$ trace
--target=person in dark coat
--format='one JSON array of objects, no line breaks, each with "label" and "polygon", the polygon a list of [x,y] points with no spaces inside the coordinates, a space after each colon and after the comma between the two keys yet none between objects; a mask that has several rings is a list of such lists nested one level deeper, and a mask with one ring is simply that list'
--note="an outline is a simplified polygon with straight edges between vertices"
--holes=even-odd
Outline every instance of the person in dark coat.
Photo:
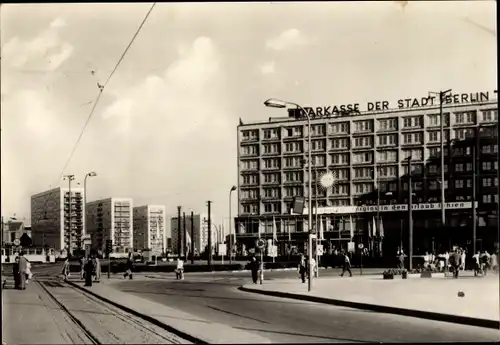
[{"label": "person in dark coat", "polygon": [[301,256],[300,261],[298,267],[298,273],[302,283],[306,283],[307,266],[308,268],[306,256],[302,255]]},{"label": "person in dark coat", "polygon": [[13,270],[14,286],[15,289],[19,289],[20,284],[19,279],[19,274],[20,276],[19,269],[19,256],[16,256],[15,260],[13,264]]},{"label": "person in dark coat", "polygon": [[92,277],[94,269],[94,263],[92,259],[90,258],[88,259],[87,259],[84,265],[85,275],[85,285],[83,286],[91,287],[92,285]]},{"label": "person in dark coat", "polygon": [[250,263],[250,267],[252,278],[254,284],[257,284],[258,278],[259,264],[260,266],[259,262],[255,256],[252,256]]},{"label": "person in dark coat", "polygon": [[126,272],[124,273],[124,277],[125,279],[128,275],[130,280],[131,279],[132,279],[133,260],[133,258],[132,253],[129,253],[128,258],[126,264]]},{"label": "person in dark coat", "polygon": [[458,278],[459,271],[461,264],[461,254],[460,254],[458,249],[456,249],[454,253],[451,254],[449,260],[453,273],[454,278]]},{"label": "person in dark coat", "polygon": [[346,252],[342,252],[343,264],[342,268],[342,272],[340,276],[343,277],[343,276],[346,271],[349,273],[350,277],[352,277],[350,259]]}]

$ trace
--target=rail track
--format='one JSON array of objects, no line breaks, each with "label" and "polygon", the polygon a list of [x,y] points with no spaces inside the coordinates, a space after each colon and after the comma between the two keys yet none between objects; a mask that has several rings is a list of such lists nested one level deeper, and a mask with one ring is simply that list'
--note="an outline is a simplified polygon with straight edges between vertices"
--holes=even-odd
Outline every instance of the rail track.
[{"label": "rail track", "polygon": [[34,280],[81,331],[88,340],[88,344],[122,344],[126,343],[145,344],[184,344],[193,342],[171,332],[136,315],[131,314],[115,306],[98,299],[90,294],[74,287],[56,277],[44,276]]}]

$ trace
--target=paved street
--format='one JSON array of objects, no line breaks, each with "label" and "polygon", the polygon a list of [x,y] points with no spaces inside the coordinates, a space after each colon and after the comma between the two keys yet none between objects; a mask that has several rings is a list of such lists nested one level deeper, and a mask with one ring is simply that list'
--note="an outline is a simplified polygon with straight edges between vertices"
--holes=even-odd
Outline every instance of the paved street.
[{"label": "paved street", "polygon": [[[197,275],[187,275],[185,281],[175,281],[172,276],[165,276],[161,279],[115,280],[114,286],[124,292],[128,292],[209,320],[253,332],[268,338],[273,342],[409,342],[420,341],[427,342],[450,341],[499,341],[499,332],[494,330],[386,314],[382,314],[360,310],[258,295],[237,291],[238,287],[251,282],[247,274],[215,273],[209,276]],[[270,272],[266,274],[267,279],[293,278],[297,276],[296,272]]]}]

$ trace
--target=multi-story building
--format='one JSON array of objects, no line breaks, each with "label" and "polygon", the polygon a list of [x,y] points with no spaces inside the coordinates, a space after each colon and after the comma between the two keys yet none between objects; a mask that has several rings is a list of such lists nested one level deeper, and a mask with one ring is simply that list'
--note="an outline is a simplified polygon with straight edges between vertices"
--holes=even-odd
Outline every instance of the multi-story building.
[{"label": "multi-story building", "polygon": [[76,249],[82,247],[81,238],[84,234],[83,223],[83,216],[85,213],[85,205],[83,205],[84,195],[84,188],[71,188],[71,204],[69,188],[62,188],[60,187],[31,196],[31,211],[32,233],[33,244],[36,246],[48,246],[57,250],[67,249],[70,248],[70,254]]},{"label": "multi-story building", "polygon": [[[203,253],[208,245],[208,223],[206,215],[195,214],[193,217],[194,233],[194,240],[195,254]],[[170,218],[171,226],[171,244],[173,253],[178,254],[179,252],[179,238],[181,242],[182,247],[186,242],[184,235],[184,218],[181,214],[181,231],[179,235],[178,218],[177,216]],[[185,221],[186,226],[187,238],[192,240],[191,231],[191,214],[186,214]],[[214,248],[217,241],[217,237],[212,237],[213,246]],[[185,248],[181,249],[181,253],[185,254]],[[212,227],[215,228],[213,221],[212,222]]]},{"label": "multi-story building", "polygon": [[114,253],[126,253],[133,250],[133,200],[130,198],[120,198],[112,197],[110,198],[88,202],[86,206],[87,208],[86,218],[87,232],[91,237],[92,241],[92,248],[100,250],[105,250],[106,240],[112,239]]},{"label": "multi-story building", "polygon": [[[414,212],[414,246],[416,252],[437,251],[455,244],[469,245],[472,238],[472,185],[473,169],[476,173],[477,229],[478,248],[496,242],[496,229],[498,222],[498,121],[497,100],[490,99],[491,93],[482,94],[480,101],[458,103],[455,98],[443,105],[445,193],[445,226],[441,226],[440,168],[441,115],[439,105],[360,112],[350,116],[315,117],[311,119],[311,147],[308,148],[308,127],[306,118],[287,117],[256,123],[240,123],[237,129],[238,143],[238,216],[235,220],[238,249],[252,248],[258,235],[270,238],[274,220],[278,233],[279,249],[283,254],[287,242],[297,246],[299,251],[304,251],[307,240],[307,210],[300,216],[290,212],[294,196],[304,196],[306,200],[310,193],[313,198],[313,209],[318,208],[312,226],[324,230],[324,237],[329,245],[346,248],[347,242],[362,243],[373,252],[395,254],[398,246],[408,247],[408,157],[411,157]],[[317,185],[318,178],[328,171],[335,175],[335,184],[327,189]],[[312,177],[308,176],[308,149],[312,151]],[[476,147],[476,170],[473,166],[471,147]],[[308,178],[313,178],[313,190],[308,193]]]},{"label": "multi-story building", "polygon": [[161,205],[145,205],[143,206],[133,207],[133,218],[134,250],[143,250],[148,249],[156,253],[164,253],[166,248],[166,220],[165,216],[166,210],[165,206]]}]

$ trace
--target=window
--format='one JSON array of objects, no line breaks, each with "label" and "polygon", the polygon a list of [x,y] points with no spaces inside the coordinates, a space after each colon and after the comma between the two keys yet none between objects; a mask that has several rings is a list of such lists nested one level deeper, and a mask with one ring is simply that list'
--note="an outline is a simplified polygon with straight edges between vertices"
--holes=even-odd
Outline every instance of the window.
[{"label": "window", "polygon": [[366,163],[370,163],[372,162],[373,154],[370,152],[365,152],[363,153],[355,153],[352,155],[353,163],[352,161],[353,164]]},{"label": "window", "polygon": [[243,178],[243,184],[256,184],[257,182],[257,175],[244,175]]},{"label": "window", "polygon": [[439,137],[440,132],[436,131],[432,132],[428,132],[428,140],[431,142],[435,142],[439,140],[440,140]]},{"label": "window", "polygon": [[275,154],[280,153],[280,144],[276,143],[274,144],[265,144],[263,145],[264,149],[264,154]]},{"label": "window", "polygon": [[317,167],[318,166],[325,166],[326,164],[326,160],[324,155],[319,156],[319,155],[317,156],[313,156],[313,166]]},{"label": "window", "polygon": [[266,198],[278,198],[280,193],[279,194],[280,190],[276,188],[269,189],[271,188],[266,188],[268,189],[264,189],[264,194]]},{"label": "window", "polygon": [[242,161],[241,164],[241,169],[244,170],[258,169],[258,161],[256,160],[249,160],[245,161]]},{"label": "window", "polygon": [[390,135],[384,135],[378,136],[379,142],[379,146],[391,146],[396,145],[397,141],[397,139],[396,135],[392,134]]},{"label": "window", "polygon": [[371,183],[357,183],[355,184],[354,185],[354,190],[355,194],[362,194],[369,193],[373,191],[373,184]]},{"label": "window", "polygon": [[490,195],[483,195],[483,203],[492,203],[492,196]]},{"label": "window", "polygon": [[470,123],[475,123],[476,113],[475,111],[467,111],[469,112],[465,112],[455,113],[455,121],[457,124]]},{"label": "window", "polygon": [[373,145],[373,138],[371,137],[359,137],[354,139],[354,148],[359,148],[370,147],[370,149]]},{"label": "window", "polygon": [[264,211],[267,213],[276,213],[280,212],[280,204],[278,203],[268,203],[264,204]]},{"label": "window", "polygon": [[403,128],[421,128],[423,124],[423,117],[421,116],[416,116],[412,117],[405,117],[403,120]]},{"label": "window", "polygon": [[464,187],[464,181],[462,180],[455,180],[455,188],[459,189]]},{"label": "window", "polygon": [[[439,157],[440,155],[440,148],[438,147],[434,147],[432,148],[428,148],[429,156],[432,157]],[[448,148],[445,147],[444,150],[444,155],[445,157],[448,156]]]},{"label": "window", "polygon": [[432,190],[437,190],[438,188],[438,182],[436,181],[430,181],[429,185],[429,189]]},{"label": "window", "polygon": [[466,163],[466,171],[470,172],[471,170],[472,172],[472,163]]},{"label": "window", "polygon": [[303,188],[301,187],[285,187],[285,196],[288,197],[303,196]]},{"label": "window", "polygon": [[253,155],[257,154],[258,150],[258,146],[256,145],[250,145],[248,146],[243,146],[242,149],[242,155]]},{"label": "window", "polygon": [[483,119],[484,122],[494,122],[498,121],[498,113],[497,109],[488,109],[490,110],[486,110],[482,111]]},{"label": "window", "polygon": [[[428,115],[429,126],[440,126],[441,124],[441,120],[440,122],[441,116],[438,114],[430,114],[432,115]],[[444,122],[443,126],[448,126],[449,124],[449,113],[443,113]]]},{"label": "window", "polygon": [[474,130],[470,128],[466,128],[468,129],[455,129],[455,138],[461,140],[463,140],[469,137],[473,137],[474,135]]},{"label": "window", "polygon": [[397,130],[397,119],[393,118],[389,119],[384,119],[378,120],[378,126],[379,130]]},{"label": "window", "polygon": [[302,176],[302,172],[286,172],[285,175],[285,181],[288,182],[300,182],[303,180]]},{"label": "window", "polygon": [[258,190],[242,190],[241,193],[242,199],[253,199],[257,198],[258,194]]},{"label": "window", "polygon": [[299,157],[287,157],[289,158],[285,158],[285,167],[292,168],[300,168],[302,167],[301,158]]},{"label": "window", "polygon": [[264,139],[279,139],[279,129],[277,128],[273,128],[275,129],[265,129],[264,132]]},{"label": "window", "polygon": [[403,138],[404,140],[402,141],[406,144],[418,144],[422,143],[422,138],[423,136],[421,132],[416,132],[418,133],[408,133],[404,134]]},{"label": "window", "polygon": [[286,143],[285,146],[285,152],[289,153],[302,152],[302,142],[293,142],[291,143]]},{"label": "window", "polygon": [[370,168],[354,168],[354,177],[357,178],[372,178],[373,176],[372,169]]},{"label": "window", "polygon": [[334,170],[334,172],[337,177],[337,179],[341,180],[345,180],[349,179],[349,169],[336,169],[338,170]]},{"label": "window", "polygon": [[380,167],[379,170],[379,175],[382,177],[397,177],[398,172],[398,168],[394,166],[389,166],[387,167]]},{"label": "window", "polygon": [[311,126],[312,132],[311,134],[317,136],[324,136],[326,132],[325,129],[325,125],[313,125]]},{"label": "window", "polygon": [[312,146],[312,150],[315,151],[324,151],[325,147],[325,141],[323,140],[315,140],[311,142]]},{"label": "window", "polygon": [[349,185],[343,184],[338,184],[340,185],[336,185],[332,186],[332,193],[335,195],[348,195],[349,193]]},{"label": "window", "polygon": [[397,151],[380,151],[378,152],[377,153],[377,161],[384,162],[396,162],[397,160]]},{"label": "window", "polygon": [[482,162],[482,169],[485,170],[492,170],[492,163],[490,162]]},{"label": "window", "polygon": [[339,165],[344,165],[349,164],[349,154],[333,154],[332,157],[332,164]]},{"label": "window", "polygon": [[264,165],[265,169],[273,169],[280,168],[280,160],[278,159],[265,159],[264,161]]},{"label": "window", "polygon": [[455,165],[455,172],[463,172],[464,170],[464,165],[462,163],[458,163],[456,164]]},{"label": "window", "polygon": [[364,120],[362,121],[355,121],[354,124],[355,128],[355,132],[368,132],[373,130],[373,124],[372,120]]},{"label": "window", "polygon": [[243,142],[244,141],[253,140],[258,139],[258,131],[256,130],[245,130],[247,131],[242,131]]},{"label": "window", "polygon": [[402,158],[400,159],[404,160],[411,156],[412,158],[412,160],[422,160],[423,158],[423,149],[403,149],[402,152]]},{"label": "window", "polygon": [[349,141],[347,138],[344,138],[340,139],[335,139],[331,140],[332,144],[332,148],[339,149],[347,149],[348,147]]},{"label": "window", "polygon": [[267,183],[272,183],[279,182],[280,180],[280,174],[278,173],[274,173],[272,174],[264,174],[264,182]]},{"label": "window", "polygon": [[349,123],[347,122],[343,122],[345,123],[339,123],[331,124],[330,127],[331,130],[330,131],[331,134],[348,134],[349,132]]}]

